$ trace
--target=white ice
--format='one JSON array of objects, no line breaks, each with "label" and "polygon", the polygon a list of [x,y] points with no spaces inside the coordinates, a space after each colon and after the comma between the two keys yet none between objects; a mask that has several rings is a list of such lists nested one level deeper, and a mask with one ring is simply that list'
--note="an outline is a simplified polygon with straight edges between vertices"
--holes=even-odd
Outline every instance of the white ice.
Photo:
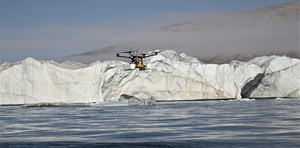
[{"label": "white ice", "polygon": [[[151,69],[142,71],[138,69],[126,71],[123,70],[123,65],[129,63],[118,61],[113,61],[95,62],[89,65],[69,62],[67,63],[56,63],[52,61],[39,61],[32,58],[28,58],[22,61],[15,63],[5,63],[0,66],[0,104],[21,104],[47,102],[57,102],[84,103],[110,101],[119,101],[124,96],[132,96],[141,100],[153,97],[157,100],[184,100],[207,99],[239,98],[280,97],[300,97],[300,60],[294,58],[274,56],[268,57],[258,57],[249,62],[245,62],[233,61],[228,64],[205,64],[192,57],[182,54],[178,54],[174,51],[170,50],[165,50],[158,55],[144,61],[152,65]],[[123,102],[117,102],[121,105]]]}]

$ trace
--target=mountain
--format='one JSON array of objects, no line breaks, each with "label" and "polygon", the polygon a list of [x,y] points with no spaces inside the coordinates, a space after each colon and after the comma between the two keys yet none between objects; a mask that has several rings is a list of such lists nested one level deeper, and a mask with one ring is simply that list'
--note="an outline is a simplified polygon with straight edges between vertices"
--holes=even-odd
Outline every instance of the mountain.
[{"label": "mountain", "polygon": [[163,50],[168,49],[192,55],[205,63],[228,63],[233,60],[248,61],[258,56],[283,55],[295,58],[299,58],[299,13],[300,1],[286,4],[279,5],[241,12],[206,18],[198,19],[169,26],[147,34],[131,41],[126,42],[87,52],[80,54],[67,56],[56,60],[61,62],[71,60],[86,63],[91,63],[97,60],[109,60],[116,59],[115,54],[116,52],[132,50],[139,50],[145,52],[158,49]]},{"label": "mountain", "polygon": [[262,25],[266,24],[271,25],[278,22],[280,20],[284,21],[293,20],[299,20],[299,11],[300,1],[296,2],[285,4],[268,7],[252,10],[229,14],[207,18],[198,19],[169,26],[164,28],[158,29],[162,31],[178,32],[195,31],[211,29],[212,30],[219,29],[221,30],[227,28],[233,29],[242,28],[250,28],[257,25]]}]

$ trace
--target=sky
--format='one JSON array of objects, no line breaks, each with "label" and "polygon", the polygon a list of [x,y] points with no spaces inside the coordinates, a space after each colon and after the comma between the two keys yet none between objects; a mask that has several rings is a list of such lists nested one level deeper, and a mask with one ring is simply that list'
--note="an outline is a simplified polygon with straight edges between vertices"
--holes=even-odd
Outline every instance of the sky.
[{"label": "sky", "polygon": [[199,18],[207,17],[249,10],[298,1],[296,0],[199,0],[0,0],[1,10],[1,53],[0,63],[7,62],[14,62],[22,60],[29,56],[39,60],[48,60],[97,49],[131,40],[133,38],[147,32],[151,32],[164,27],[174,24]]}]

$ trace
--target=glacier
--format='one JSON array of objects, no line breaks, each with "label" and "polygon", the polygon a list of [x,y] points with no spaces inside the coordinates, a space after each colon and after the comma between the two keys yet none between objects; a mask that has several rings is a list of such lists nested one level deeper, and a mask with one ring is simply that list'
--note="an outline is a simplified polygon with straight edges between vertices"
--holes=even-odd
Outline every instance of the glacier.
[{"label": "glacier", "polygon": [[153,68],[142,71],[138,69],[132,70],[123,70],[123,66],[129,63],[115,60],[101,62],[97,61],[88,65],[68,61],[63,63],[59,63],[54,61],[39,61],[29,57],[22,61],[14,63],[3,63],[0,67],[0,104],[24,104],[48,102],[83,103],[111,101],[120,101],[132,98],[137,98],[141,100],[152,97],[159,101],[170,100],[222,99],[245,98],[284,97],[300,97],[300,60],[283,56],[258,57],[248,62],[233,61],[227,64],[206,64],[199,61],[195,58],[183,53],[178,55],[175,51],[169,50],[165,50],[158,55],[146,59],[145,62],[151,64]]}]

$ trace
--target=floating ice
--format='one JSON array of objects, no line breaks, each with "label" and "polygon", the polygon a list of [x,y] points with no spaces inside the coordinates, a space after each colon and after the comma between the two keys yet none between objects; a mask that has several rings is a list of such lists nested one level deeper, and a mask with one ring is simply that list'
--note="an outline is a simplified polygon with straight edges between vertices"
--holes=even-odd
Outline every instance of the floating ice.
[{"label": "floating ice", "polygon": [[87,104],[70,103],[56,102],[50,103],[52,102],[45,102],[41,103],[35,103],[22,105],[25,107],[59,107],[74,106],[87,106]]},{"label": "floating ice", "polygon": [[239,98],[232,100],[233,101],[254,101],[256,99],[243,98]]},{"label": "floating ice", "polygon": [[156,105],[156,100],[152,97],[150,97],[150,98],[142,100],[138,100],[137,98],[132,98],[128,100],[114,101],[107,101],[95,103],[91,103],[90,105],[95,106],[93,107],[102,106],[132,106],[143,105],[141,106],[150,105]]}]

